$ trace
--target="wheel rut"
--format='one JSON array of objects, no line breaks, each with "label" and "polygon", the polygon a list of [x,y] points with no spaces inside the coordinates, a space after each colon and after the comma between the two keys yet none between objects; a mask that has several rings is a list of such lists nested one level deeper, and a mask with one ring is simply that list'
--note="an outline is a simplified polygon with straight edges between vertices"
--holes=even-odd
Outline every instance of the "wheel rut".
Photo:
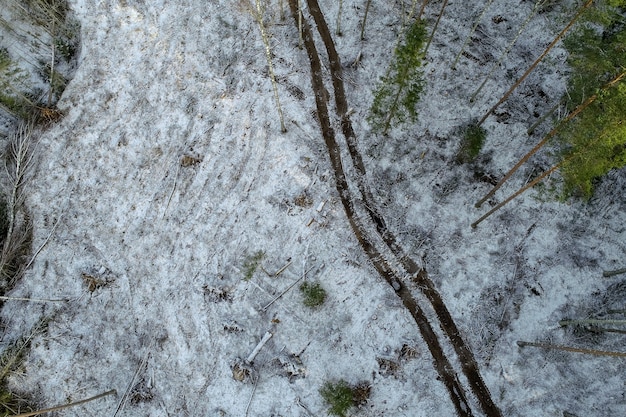
[{"label": "wheel rut", "polygon": [[[357,138],[348,114],[348,106],[343,83],[341,62],[325,19],[316,0],[307,0],[308,8],[329,58],[330,75],[333,86],[336,112],[355,172],[355,179],[362,203],[357,205],[349,189],[349,184],[341,156],[341,152],[332,126],[320,57],[314,42],[310,26],[302,15],[302,36],[311,67],[311,80],[315,98],[318,119],[334,172],[336,187],[351,227],[360,244],[381,277],[392,287],[414,319],[433,358],[434,366],[448,391],[451,400],[459,416],[473,416],[472,406],[477,404],[483,414],[489,417],[501,417],[501,412],[491,398],[490,393],[481,376],[474,356],[462,337],[444,302],[426,271],[407,255],[387,227],[383,217],[378,210],[372,193],[366,182],[366,169],[357,147]],[[452,346],[472,397],[468,399],[465,388],[459,379],[452,363],[447,356],[426,312],[429,308],[434,311],[434,318],[445,336],[444,341]],[[410,278],[410,282],[385,257],[384,252],[390,252]],[[297,29],[299,24],[298,0],[289,0],[289,4]],[[366,216],[376,232],[372,235],[357,213],[357,206],[366,212]],[[413,295],[409,287],[417,288],[425,300],[420,304]]]}]

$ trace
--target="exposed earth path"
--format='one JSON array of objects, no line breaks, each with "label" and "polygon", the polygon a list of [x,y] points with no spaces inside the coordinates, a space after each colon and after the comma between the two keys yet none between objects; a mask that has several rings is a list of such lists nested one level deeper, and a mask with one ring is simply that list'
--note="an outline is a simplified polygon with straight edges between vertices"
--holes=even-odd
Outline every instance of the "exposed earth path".
[{"label": "exposed earth path", "polygon": [[[434,284],[424,269],[408,256],[397,242],[395,236],[387,229],[386,224],[375,203],[373,195],[366,182],[366,169],[357,147],[357,139],[349,117],[347,101],[343,84],[341,62],[327,24],[316,0],[307,0],[308,8],[312,16],[329,58],[336,110],[355,172],[353,176],[359,191],[361,202],[356,201],[350,192],[348,179],[341,156],[341,150],[336,140],[328,108],[328,96],[324,85],[321,61],[308,24],[302,16],[302,35],[311,67],[312,86],[314,91],[319,122],[329,155],[341,201],[351,226],[359,242],[378,272],[392,287],[416,322],[434,360],[434,365],[449,393],[451,399],[459,416],[472,416],[477,405],[487,417],[498,417],[502,414],[491,398],[489,391],[480,374],[477,363],[471,351],[461,336],[459,331]],[[436,320],[444,334],[444,343],[449,343],[458,357],[451,361],[444,352],[440,339],[431,324],[431,320]],[[296,0],[290,0],[289,4],[297,27],[301,24]],[[374,227],[375,233],[359,217],[358,210],[364,211]],[[464,384],[457,378],[460,373],[464,375],[472,397],[468,398]],[[417,288],[419,296],[415,298],[409,287]],[[456,373],[453,363],[461,369]],[[393,267],[395,262],[399,263],[400,268]],[[431,309],[434,314],[428,314]]]}]

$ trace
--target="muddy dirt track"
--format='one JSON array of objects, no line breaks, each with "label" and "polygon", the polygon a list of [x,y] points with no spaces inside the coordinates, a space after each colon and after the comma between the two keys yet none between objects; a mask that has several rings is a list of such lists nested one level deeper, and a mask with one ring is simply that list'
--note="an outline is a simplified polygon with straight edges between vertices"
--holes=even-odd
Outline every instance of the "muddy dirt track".
[{"label": "muddy dirt track", "polygon": [[[298,0],[289,0],[289,4],[297,29],[302,17],[302,36],[311,67],[311,78],[320,126],[329,154],[338,192],[348,219],[357,239],[381,277],[392,287],[414,319],[433,357],[434,366],[447,389],[458,415],[463,417],[483,414],[489,417],[500,417],[501,412],[491,399],[491,395],[481,376],[475,359],[471,351],[460,335],[457,327],[437,290],[424,269],[406,254],[397,242],[395,237],[387,228],[384,219],[377,208],[373,195],[366,182],[366,170],[357,146],[357,139],[350,120],[342,76],[342,65],[327,24],[316,0],[307,0],[308,9],[329,59],[329,67],[334,93],[336,116],[339,120],[344,138],[350,155],[353,171],[349,180],[341,157],[341,149],[337,141],[332,125],[321,62],[309,24],[303,13],[299,17]],[[360,195],[358,200],[353,197],[348,186],[350,180],[356,183]],[[446,356],[442,343],[451,345],[457,356],[451,359]],[[432,324],[435,321],[445,337],[440,338]]]}]

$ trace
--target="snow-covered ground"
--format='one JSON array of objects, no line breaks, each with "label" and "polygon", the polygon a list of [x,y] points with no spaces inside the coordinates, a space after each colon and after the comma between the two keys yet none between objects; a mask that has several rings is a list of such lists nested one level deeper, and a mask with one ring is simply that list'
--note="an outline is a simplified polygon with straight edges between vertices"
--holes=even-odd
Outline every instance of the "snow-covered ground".
[{"label": "snow-covered ground", "polygon": [[[379,416],[452,416],[455,412],[417,327],[390,287],[378,276],[353,235],[340,202],[317,121],[306,53],[298,48],[298,34],[285,4],[286,20],[279,20],[278,3],[273,1],[267,15],[287,132],[281,134],[261,37],[245,1],[72,1],[71,6],[81,24],[80,66],[58,105],[67,115],[39,139],[37,165],[26,202],[34,221],[34,249],[51,237],[11,296],[70,300],[64,303],[7,302],[2,312],[9,342],[44,317],[50,320],[46,333],[35,338],[22,375],[12,376],[14,388],[33,393],[46,405],[65,403],[115,388],[119,394],[63,411],[64,416],[323,416],[328,412],[318,390],[328,379],[371,383],[370,402],[350,415]],[[394,129],[388,138],[373,134],[365,121],[374,86],[387,68],[402,14],[401,2],[371,4],[365,41],[358,40],[365,1],[345,1],[337,47],[344,65],[362,56],[359,66],[346,68],[346,88],[370,181],[386,220],[410,255],[421,258],[476,357],[493,399],[505,416],[626,416],[624,359],[517,347],[518,339],[625,352],[621,335],[577,333],[557,326],[560,318],[582,318],[624,307],[626,288],[621,277],[602,278],[602,271],[623,267],[626,251],[626,172],[610,173],[590,203],[558,202],[546,192],[530,191],[472,230],[469,225],[490,207],[474,208],[474,204],[491,186],[475,178],[475,170],[500,178],[541,136],[528,137],[525,130],[560,99],[566,83],[565,50],[557,48],[485,125],[488,135],[483,154],[474,167],[453,163],[460,139],[458,128],[481,115],[501,96],[567,22],[556,10],[535,15],[523,36],[472,106],[468,99],[532,9],[532,1],[495,0],[468,49],[475,61],[462,56],[456,71],[449,69],[481,7],[451,1],[429,50],[425,72],[427,86],[419,106],[419,122]],[[297,286],[269,304],[301,276],[326,288],[328,300],[316,310],[304,306]],[[551,163],[545,155],[533,159],[490,202],[498,202]],[[233,365],[246,358],[268,330],[274,334],[255,358],[252,373],[242,382],[233,377]],[[260,250],[265,254],[252,280],[244,280],[246,261]],[[320,1],[328,22],[336,22],[337,1]],[[441,4],[425,8],[431,26]],[[403,344],[415,348],[415,355],[401,354]]]}]

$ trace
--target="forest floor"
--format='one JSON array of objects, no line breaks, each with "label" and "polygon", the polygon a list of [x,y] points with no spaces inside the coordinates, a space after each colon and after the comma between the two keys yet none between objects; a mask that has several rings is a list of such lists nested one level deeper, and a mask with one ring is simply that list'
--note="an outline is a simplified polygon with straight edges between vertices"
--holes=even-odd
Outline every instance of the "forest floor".
[{"label": "forest floor", "polygon": [[[245,1],[70,1],[81,27],[80,66],[58,105],[66,116],[38,138],[36,167],[29,183],[27,204],[34,225],[33,248],[43,248],[10,296],[67,300],[60,303],[4,302],[2,343],[11,343],[45,318],[47,331],[35,335],[22,372],[11,377],[11,388],[34,395],[44,405],[64,404],[115,388],[118,394],[63,411],[63,415],[156,416],[323,416],[329,410],[318,392],[327,380],[371,385],[370,397],[347,415],[400,416],[500,415],[507,416],[617,416],[626,414],[624,359],[518,346],[518,340],[625,352],[622,334],[589,332],[557,325],[562,318],[605,317],[625,308],[626,284],[621,276],[602,278],[602,271],[622,268],[626,252],[626,171],[613,171],[599,183],[591,202],[560,202],[549,186],[532,189],[473,230],[469,225],[489,208],[475,209],[474,204],[550,127],[548,122],[529,137],[526,129],[561,99],[566,83],[565,51],[557,47],[502,108],[485,122],[488,136],[481,155],[472,165],[455,163],[463,127],[490,108],[567,22],[559,6],[539,13],[473,105],[468,99],[532,8],[531,2],[497,1],[489,9],[455,71],[449,69],[481,7],[450,2],[429,49],[418,122],[393,128],[386,137],[374,133],[366,121],[373,91],[388,66],[408,2],[371,6],[364,41],[359,40],[365,1],[344,1],[340,36],[332,35],[340,60],[347,112],[342,113],[335,68],[311,13],[303,14],[313,39],[300,50],[296,25],[286,6],[283,21],[276,3],[265,12],[287,130],[281,134],[259,30]],[[548,152],[532,160],[485,206],[492,206],[551,164]],[[321,283],[328,295],[324,304],[313,309],[303,305],[299,282]],[[337,2],[321,1],[321,12],[334,33]],[[267,331],[272,335],[249,364],[246,360]],[[441,4],[434,3],[425,13],[431,28]],[[346,183],[337,188],[340,166]],[[311,45],[319,52],[316,72]],[[329,146],[330,131],[335,132],[336,146]]]}]

